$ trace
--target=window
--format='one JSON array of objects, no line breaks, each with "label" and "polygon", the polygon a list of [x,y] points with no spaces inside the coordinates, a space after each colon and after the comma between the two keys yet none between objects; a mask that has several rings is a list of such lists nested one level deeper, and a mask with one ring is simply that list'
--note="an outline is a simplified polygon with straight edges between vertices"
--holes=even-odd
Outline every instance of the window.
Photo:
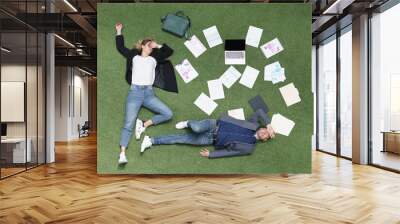
[{"label": "window", "polygon": [[345,157],[352,158],[352,38],[351,25],[342,31],[340,38],[340,145],[340,154]]},{"label": "window", "polygon": [[[4,13],[0,12],[0,16],[4,20],[9,22],[0,24],[0,40],[1,52],[0,63],[0,79],[1,101],[0,108],[1,114],[6,115],[1,117],[1,126],[2,138],[0,146],[0,178],[4,178],[37,166],[41,164],[45,163],[45,61],[46,57],[45,46],[46,42],[44,34],[34,29]],[[43,9],[40,7],[46,2],[42,1],[26,2],[1,2],[0,5],[16,6],[20,13],[40,13]],[[15,109],[10,109],[12,105]]]},{"label": "window", "polygon": [[333,36],[323,43],[319,45],[318,52],[318,109],[318,140],[318,149],[324,151],[332,153],[336,153],[336,75],[336,36]]},{"label": "window", "polygon": [[396,170],[400,170],[400,133],[397,132],[400,130],[400,70],[399,56],[400,48],[400,34],[397,29],[400,18],[400,4],[399,4],[379,14],[375,14],[371,19],[371,66],[372,66],[370,86],[370,109],[370,137],[372,142],[372,146],[370,155],[372,164]]}]

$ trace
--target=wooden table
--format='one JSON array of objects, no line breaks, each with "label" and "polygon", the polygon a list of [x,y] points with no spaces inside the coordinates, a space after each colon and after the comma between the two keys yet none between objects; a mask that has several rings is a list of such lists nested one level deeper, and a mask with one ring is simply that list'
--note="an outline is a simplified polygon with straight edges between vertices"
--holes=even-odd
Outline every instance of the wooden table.
[{"label": "wooden table", "polygon": [[[30,138],[24,139],[26,138],[7,138],[5,139],[1,139],[2,149],[2,156],[1,154],[2,159],[5,159],[7,163],[13,163],[17,164],[22,163],[31,162],[31,159],[32,155],[31,150],[32,142]],[[25,145],[27,141],[27,146],[25,151]]]}]

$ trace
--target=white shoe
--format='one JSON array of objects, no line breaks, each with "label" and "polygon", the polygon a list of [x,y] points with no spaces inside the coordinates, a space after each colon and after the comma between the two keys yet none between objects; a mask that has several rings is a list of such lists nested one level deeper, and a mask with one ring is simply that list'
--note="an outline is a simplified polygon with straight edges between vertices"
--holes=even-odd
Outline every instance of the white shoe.
[{"label": "white shoe", "polygon": [[141,145],[141,153],[143,153],[146,149],[151,147],[152,145],[151,138],[149,136],[145,136]]},{"label": "white shoe", "polygon": [[143,122],[139,119],[136,120],[135,131],[135,136],[137,140],[139,140],[141,135],[145,130],[146,129],[143,125]]},{"label": "white shoe", "polygon": [[176,129],[183,129],[188,127],[188,121],[182,121],[180,122],[179,122],[175,125]]},{"label": "white shoe", "polygon": [[120,165],[128,163],[128,161],[126,157],[125,153],[120,153],[118,162]]}]

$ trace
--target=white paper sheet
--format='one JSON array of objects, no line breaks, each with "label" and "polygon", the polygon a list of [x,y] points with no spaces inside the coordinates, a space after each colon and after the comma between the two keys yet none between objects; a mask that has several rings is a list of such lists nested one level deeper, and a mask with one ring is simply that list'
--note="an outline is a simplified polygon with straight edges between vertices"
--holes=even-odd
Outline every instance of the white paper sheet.
[{"label": "white paper sheet", "polygon": [[264,80],[267,81],[272,81],[272,73],[275,71],[280,71],[281,67],[282,68],[279,62],[278,61],[273,63],[272,63],[265,66],[264,69]]},{"label": "white paper sheet", "polygon": [[232,66],[230,66],[223,74],[219,79],[220,79],[222,83],[225,87],[229,88],[241,77],[241,73],[235,68]]},{"label": "white paper sheet", "polygon": [[272,80],[271,80],[273,84],[279,83],[280,82],[284,82],[286,79],[285,73],[285,69],[283,68],[279,69],[281,70],[273,71],[272,74]]},{"label": "white paper sheet", "polygon": [[208,84],[208,86],[210,97],[212,100],[223,99],[225,98],[224,93],[223,85],[221,81],[218,79],[214,80],[211,80],[207,82]]},{"label": "white paper sheet", "polygon": [[195,100],[194,104],[198,107],[204,112],[208,115],[210,116],[215,109],[219,105],[215,102],[205,94],[203,93],[201,93],[199,97]]},{"label": "white paper sheet", "polygon": [[256,69],[250,66],[246,66],[246,67],[239,82],[241,84],[249,88],[252,88],[259,74],[259,70]]},{"label": "white paper sheet", "polygon": [[228,111],[228,115],[236,119],[243,120],[245,120],[245,117],[243,108],[239,108],[237,109],[233,109]]},{"label": "white paper sheet", "polygon": [[287,106],[291,106],[292,105],[300,102],[301,100],[298,89],[295,87],[293,83],[291,83],[287,85],[280,88],[279,89],[284,100]]},{"label": "white paper sheet", "polygon": [[176,65],[175,68],[185,83],[188,83],[194,79],[199,75],[198,73],[191,64],[188,60],[189,59],[184,59],[182,62],[182,63]]},{"label": "white paper sheet", "polygon": [[215,25],[203,30],[203,33],[205,37],[210,48],[214,47],[223,43],[223,42],[216,26]]},{"label": "white paper sheet", "polygon": [[295,122],[285,117],[280,114],[275,114],[272,116],[271,125],[275,132],[285,136],[289,136],[291,132],[295,125]]},{"label": "white paper sheet", "polygon": [[263,31],[263,29],[257,27],[251,26],[250,25],[246,36],[246,44],[250,46],[258,48],[260,41]]},{"label": "white paper sheet", "polygon": [[260,47],[262,51],[267,58],[269,58],[280,52],[284,50],[284,49],[281,44],[278,38],[276,38],[268,42]]},{"label": "white paper sheet", "polygon": [[194,35],[193,35],[190,40],[185,41],[184,44],[194,56],[196,58],[198,57],[206,51],[206,48],[198,38]]}]

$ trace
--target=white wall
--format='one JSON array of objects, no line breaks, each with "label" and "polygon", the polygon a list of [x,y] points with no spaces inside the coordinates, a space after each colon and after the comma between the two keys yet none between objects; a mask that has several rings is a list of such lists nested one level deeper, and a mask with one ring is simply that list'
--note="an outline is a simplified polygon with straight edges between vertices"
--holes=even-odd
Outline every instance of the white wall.
[{"label": "white wall", "polygon": [[69,132],[68,118],[69,116],[69,104],[68,102],[69,98],[68,93],[69,95],[69,90],[68,90],[70,82],[69,69],[66,67],[56,67],[55,70],[55,141],[67,141],[69,138],[68,134]]},{"label": "white wall", "polygon": [[[73,95],[74,103],[74,108],[71,109],[76,111],[72,111],[72,115],[71,125],[72,127],[71,134],[74,138],[78,138],[79,133],[77,128],[78,124],[83,125],[85,121],[88,121],[88,77],[86,76],[80,76],[83,74],[78,71],[78,75],[76,74],[77,70],[75,70],[74,81],[74,83],[73,83],[75,91],[73,92],[74,96]],[[81,109],[81,114],[79,110],[79,109]],[[79,93],[78,94],[78,90],[81,92]],[[77,102],[80,100],[82,102]]]},{"label": "white wall", "polygon": [[[29,65],[25,66],[25,64],[10,63],[1,65],[1,71],[2,81],[19,82],[26,82],[26,108],[24,105],[21,112],[26,112],[27,120],[22,122],[7,122],[7,137],[12,138],[22,138],[26,135],[28,139],[30,139],[32,154],[32,161],[35,162],[37,157],[40,163],[44,163],[45,143],[45,103],[44,74],[41,66],[36,66]],[[1,110],[9,110],[11,109],[2,107]],[[2,95],[2,98],[7,96]]]},{"label": "white wall", "polygon": [[[28,66],[17,64],[6,64],[1,66],[1,80],[5,82],[25,82],[26,74],[28,78],[29,85],[36,85],[36,81],[31,76],[36,76],[36,66]],[[35,108],[27,108],[28,128],[28,137],[34,130],[36,136],[36,125],[37,117],[36,113],[32,113],[32,109],[36,109],[37,105],[36,104],[37,99],[36,98],[36,88],[27,88],[27,105]],[[7,133],[8,137],[25,137],[25,130],[26,122],[7,122],[8,126],[7,129]],[[3,110],[7,110],[7,108],[0,108]],[[34,101],[34,105],[30,104]]]},{"label": "white wall", "polygon": [[[69,67],[56,67],[56,80],[55,87],[56,85],[55,98],[55,123],[56,127],[55,138],[56,141],[68,141],[79,138],[78,128],[78,124],[83,125],[88,119],[88,77],[75,68]],[[79,110],[79,105],[81,105],[81,114]]]}]

